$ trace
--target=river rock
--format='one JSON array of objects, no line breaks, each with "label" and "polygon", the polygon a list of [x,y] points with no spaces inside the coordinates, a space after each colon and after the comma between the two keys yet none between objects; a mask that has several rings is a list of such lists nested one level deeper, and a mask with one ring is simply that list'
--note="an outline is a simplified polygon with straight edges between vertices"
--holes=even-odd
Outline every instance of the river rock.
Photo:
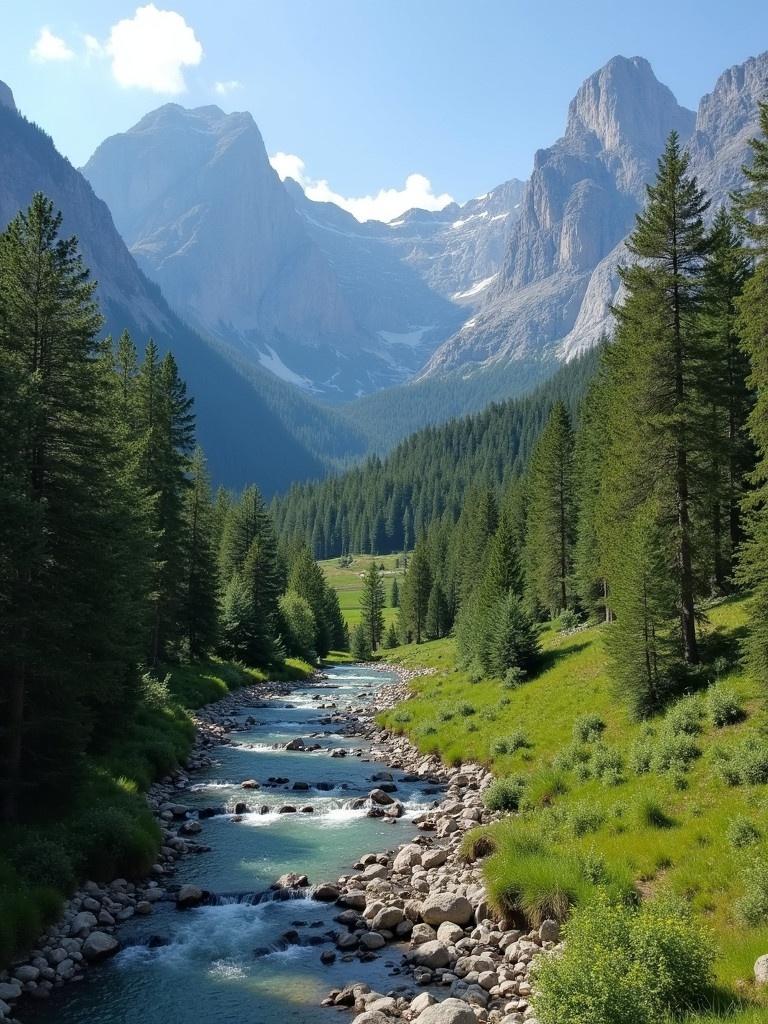
[{"label": "river rock", "polygon": [[756,984],[761,986],[768,985],[768,953],[759,957],[754,964],[754,975]]},{"label": "river rock", "polygon": [[447,946],[438,940],[431,940],[420,945],[408,953],[408,959],[414,964],[432,969],[446,967],[449,962],[449,952]]},{"label": "river rock", "polygon": [[427,870],[441,866],[446,862],[448,855],[448,850],[441,848],[423,851],[420,863]]},{"label": "river rock", "polygon": [[197,886],[189,884],[181,887],[178,892],[176,898],[176,906],[180,909],[184,909],[198,905],[203,899],[205,895],[204,891]]},{"label": "river rock", "polygon": [[41,971],[38,968],[31,965],[22,965],[15,970],[14,973],[15,978],[23,984],[37,981]]},{"label": "river rock", "polygon": [[358,910],[363,910],[366,905],[366,895],[364,891],[360,890],[351,890],[341,895],[339,902],[343,905]]},{"label": "river rock", "polygon": [[375,916],[372,922],[372,928],[375,930],[394,930],[404,919],[403,911],[396,907],[383,907]]},{"label": "river rock", "polygon": [[272,889],[291,888],[303,888],[309,885],[309,881],[306,875],[293,872],[282,874],[271,887]]},{"label": "river rock", "polygon": [[369,794],[369,799],[373,802],[382,806],[386,806],[394,803],[395,802],[393,798],[381,788],[375,788]]},{"label": "river rock", "polygon": [[555,920],[551,919],[547,919],[542,922],[538,932],[540,940],[544,942],[551,942],[555,943],[559,941],[560,935],[560,924]]},{"label": "river rock", "polygon": [[422,992],[412,1000],[409,1007],[412,1014],[419,1014],[430,1006],[435,1004],[437,1000],[430,992]]},{"label": "river rock", "polygon": [[464,931],[460,926],[447,921],[445,921],[437,928],[437,938],[449,944],[455,944],[464,937]]},{"label": "river rock", "polygon": [[399,851],[394,860],[392,869],[396,872],[404,872],[409,870],[413,867],[422,863],[422,856],[423,852],[421,847],[415,844],[408,844]]},{"label": "river rock", "polygon": [[22,990],[21,983],[17,980],[11,980],[6,982],[0,982],[0,1000],[7,1002],[18,999],[21,995]]},{"label": "river rock", "polygon": [[477,1024],[477,1019],[467,1003],[459,999],[449,998],[441,1002],[431,1005],[421,1012],[417,1018],[418,1024]]},{"label": "river rock", "polygon": [[254,779],[244,780],[241,784],[241,788],[246,789],[257,789],[261,787],[258,781]]},{"label": "river rock", "polygon": [[422,907],[421,914],[423,921],[436,927],[446,921],[460,925],[467,925],[473,917],[473,910],[471,905],[465,897],[450,893],[437,893],[426,897]]},{"label": "river rock", "polygon": [[114,936],[100,931],[93,931],[85,941],[82,948],[82,954],[85,959],[91,962],[98,961],[110,956],[117,952],[119,948],[119,942]]},{"label": "river rock", "polygon": [[376,931],[369,931],[360,935],[359,940],[361,946],[368,950],[376,950],[382,948],[386,943],[386,941],[382,935]]},{"label": "river rock", "polygon": [[287,804],[279,807],[277,812],[280,814],[297,813],[297,808],[293,805]]},{"label": "river rock", "polygon": [[70,935],[74,937],[83,937],[97,925],[97,918],[91,911],[82,911],[75,915],[70,925]]},{"label": "river rock", "polygon": [[351,1024],[392,1024],[392,1018],[380,1011],[376,1010],[367,1010],[362,1013],[357,1015]]},{"label": "river rock", "polygon": [[329,883],[324,883],[317,886],[312,893],[312,899],[322,902],[334,902],[339,899],[340,891],[338,887]]},{"label": "river rock", "polygon": [[295,738],[287,743],[285,749],[288,751],[305,751],[306,744],[303,738]]}]

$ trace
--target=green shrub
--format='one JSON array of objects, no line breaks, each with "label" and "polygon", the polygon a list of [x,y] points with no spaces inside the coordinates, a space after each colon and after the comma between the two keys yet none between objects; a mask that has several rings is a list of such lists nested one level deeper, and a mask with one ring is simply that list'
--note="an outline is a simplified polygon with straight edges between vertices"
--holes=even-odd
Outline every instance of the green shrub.
[{"label": "green shrub", "polygon": [[75,869],[71,858],[61,842],[55,842],[33,833],[14,846],[10,855],[17,872],[28,884],[51,888],[62,894],[68,893],[76,883]]},{"label": "green shrub", "polygon": [[[567,746],[561,749],[553,760],[553,767],[562,771],[578,771],[579,767],[588,764],[591,756],[591,751],[588,745],[576,742],[572,742]],[[584,778],[588,777],[588,771],[582,775]]]},{"label": "green shrub", "polygon": [[565,608],[560,614],[556,620],[557,628],[559,632],[569,632],[579,627],[581,623],[581,619],[573,609]]},{"label": "green shrub", "polygon": [[740,698],[734,691],[721,685],[711,687],[707,695],[707,706],[708,716],[714,727],[721,728],[738,722],[744,718],[744,709]]},{"label": "green shrub", "polygon": [[691,736],[700,733],[702,729],[702,721],[704,717],[704,709],[700,697],[696,695],[682,698],[673,705],[664,717],[664,724],[667,730],[675,735],[685,734]]},{"label": "green shrub", "polygon": [[467,717],[475,714],[476,710],[474,706],[468,703],[462,703],[459,707],[459,712],[462,716]]},{"label": "green shrub", "polygon": [[735,910],[738,916],[747,924],[751,926],[758,926],[768,922],[768,860],[760,856],[755,856],[744,865],[741,874],[741,881],[744,894],[736,901]]},{"label": "green shrub", "polygon": [[594,744],[591,756],[587,765],[590,776],[607,786],[617,785],[624,781],[624,761],[617,749],[602,743]]},{"label": "green shrub", "polygon": [[486,863],[485,874],[488,897],[493,908],[501,914],[522,913],[531,924],[536,926],[546,919],[565,920],[574,904],[589,901],[593,887],[585,877],[576,857],[566,857],[551,850],[503,847]]},{"label": "green shrub", "polygon": [[506,669],[503,678],[503,686],[508,689],[515,689],[525,682],[527,675],[526,671],[518,666],[512,666]]},{"label": "green shrub", "polygon": [[637,814],[638,820],[641,826],[662,829],[670,828],[674,823],[672,819],[668,816],[659,802],[652,797],[648,796],[640,798],[637,808]]},{"label": "green shrub", "polygon": [[605,820],[605,814],[600,808],[591,803],[582,802],[574,805],[568,810],[567,823],[574,835],[578,837],[598,831],[602,826]]},{"label": "green shrub", "polygon": [[532,746],[522,730],[516,730],[511,733],[505,738],[500,738],[495,741],[492,748],[492,752],[496,755],[501,755],[512,754],[521,749]]},{"label": "green shrub", "polygon": [[159,830],[150,813],[146,807],[130,807],[127,801],[120,805],[100,801],[87,808],[72,824],[72,847],[79,860],[79,874],[99,881],[106,880],[119,876],[134,877],[148,871],[155,859],[159,842]]},{"label": "green shrub", "polygon": [[555,768],[542,770],[530,778],[526,791],[525,805],[530,808],[550,806],[558,796],[567,792],[568,788],[566,780],[562,772]]},{"label": "green shrub", "polygon": [[518,809],[525,784],[521,778],[506,777],[494,780],[484,793],[484,801],[487,808],[491,811],[497,811],[510,812]]},{"label": "green shrub", "polygon": [[734,849],[741,849],[759,842],[761,838],[761,833],[758,827],[749,819],[741,816],[732,819],[726,831],[726,836],[729,843]]},{"label": "green shrub", "polygon": [[768,782],[768,740],[762,735],[755,733],[745,738],[737,747],[726,750],[719,748],[713,751],[714,769],[728,785],[760,785]]},{"label": "green shrub", "polygon": [[669,1016],[679,1015],[703,1000],[711,988],[713,955],[711,942],[680,908],[665,901],[646,904],[638,911],[600,897],[588,906],[578,905],[566,927],[566,944],[560,956],[537,958],[534,969],[535,994],[532,1001],[537,1019],[543,1024],[658,1024]]},{"label": "green shrub", "polygon": [[665,728],[659,734],[655,740],[651,765],[653,771],[662,773],[666,772],[677,773],[687,771],[692,761],[700,755],[700,751],[692,737],[688,732],[682,731],[676,732]]},{"label": "green shrub", "polygon": [[577,718],[573,727],[573,738],[575,743],[586,743],[598,740],[605,729],[605,723],[601,717],[594,713],[587,713]]},{"label": "green shrub", "polygon": [[650,771],[653,761],[655,749],[655,731],[652,726],[645,725],[641,731],[638,737],[633,744],[630,753],[630,765],[637,774],[643,774]]}]

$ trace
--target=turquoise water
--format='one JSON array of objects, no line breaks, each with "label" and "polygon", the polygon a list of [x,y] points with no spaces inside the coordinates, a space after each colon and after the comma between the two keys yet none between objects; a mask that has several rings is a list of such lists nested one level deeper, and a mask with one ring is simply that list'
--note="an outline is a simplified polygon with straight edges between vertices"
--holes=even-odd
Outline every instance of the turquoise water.
[{"label": "turquoise water", "polygon": [[[328,669],[333,689],[306,689],[242,712],[242,718],[252,715],[259,724],[233,735],[234,744],[216,748],[217,764],[196,781],[193,791],[179,798],[191,806],[232,808],[241,799],[255,809],[235,824],[229,812],[205,819],[199,840],[211,845],[211,852],[181,860],[175,882],[193,882],[224,897],[221,904],[179,913],[170,904],[160,903],[150,918],[134,919],[120,931],[124,948],[109,964],[90,970],[82,983],[66,987],[24,1018],[43,1024],[307,1024],[338,1019],[338,1011],[320,1008],[318,1002],[333,986],[364,978],[370,985],[387,991],[399,983],[391,971],[400,954],[393,948],[372,964],[340,963],[327,967],[320,963],[320,953],[329,947],[335,909],[307,900],[255,902],[244,894],[263,893],[282,872],[297,871],[308,875],[311,883],[336,880],[364,853],[395,847],[416,832],[408,819],[436,797],[429,787],[398,782],[401,773],[393,773],[408,814],[395,825],[386,825],[349,805],[374,787],[369,776],[386,766],[352,755],[332,759],[330,749],[365,750],[367,745],[358,737],[342,737],[320,721],[333,713],[317,703],[362,704],[371,690],[392,681],[391,674],[345,665]],[[270,749],[272,744],[300,736],[324,749],[311,753]],[[242,790],[240,782],[253,778],[264,784],[271,775],[290,780],[277,788]],[[284,804],[313,807],[313,814],[278,814],[276,808]],[[298,931],[301,945],[287,943],[280,938],[289,928]],[[309,791],[292,791],[293,782],[308,782]],[[258,812],[263,804],[272,808],[266,815]]]}]

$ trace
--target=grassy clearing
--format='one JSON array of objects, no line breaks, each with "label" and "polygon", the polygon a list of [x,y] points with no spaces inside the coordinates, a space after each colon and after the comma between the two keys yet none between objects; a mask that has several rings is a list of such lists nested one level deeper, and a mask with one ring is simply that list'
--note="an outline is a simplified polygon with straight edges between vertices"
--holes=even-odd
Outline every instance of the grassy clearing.
[{"label": "grassy clearing", "polygon": [[[739,668],[727,670],[708,692],[685,698],[650,723],[634,723],[612,692],[602,640],[604,626],[565,636],[544,630],[545,667],[537,677],[511,690],[495,679],[473,684],[457,667],[453,639],[389,651],[391,658],[409,666],[428,665],[439,671],[415,682],[413,698],[381,717],[395,731],[407,732],[423,751],[439,753],[450,764],[475,759],[488,765],[518,793],[520,812],[468,839],[467,854],[492,852],[485,863],[492,897],[499,907],[511,913],[556,897],[558,909],[588,897],[591,879],[607,879],[620,888],[629,882],[642,897],[667,891],[685,899],[713,935],[718,954],[716,970],[725,1005],[733,1004],[734,1021],[766,1020],[767,999],[752,987],[752,966],[758,955],[768,952],[768,738],[768,716],[762,687]],[[746,614],[743,600],[730,600],[711,608],[708,643],[725,649],[742,635]],[[690,1021],[723,1020],[720,1008],[714,1017],[692,1017]],[[510,736],[524,737],[526,744],[508,742]]]},{"label": "grassy clearing", "polygon": [[[360,622],[360,598],[363,588],[362,576],[370,564],[372,556],[353,556],[350,566],[340,567],[338,558],[319,562],[331,586],[337,591],[342,613],[350,630]],[[375,556],[376,565],[384,566],[384,582],[387,605],[384,611],[385,628],[397,620],[397,609],[390,606],[390,592],[393,578],[397,578],[399,586],[402,582],[403,570],[396,567],[397,556],[393,555]]]},{"label": "grassy clearing", "polygon": [[[80,879],[89,878],[106,881],[119,876],[130,877],[145,874],[155,861],[160,842],[160,833],[142,795],[156,777],[162,776],[187,756],[195,734],[189,710],[218,699],[240,686],[267,679],[267,674],[229,662],[212,661],[204,663],[170,667],[166,682],[150,684],[120,728],[85,758],[72,788],[69,807],[35,813],[22,825],[0,828],[0,967],[32,944],[47,924],[58,916],[63,901]],[[312,673],[312,666],[291,658],[279,672],[270,673],[269,678],[300,679]]]}]

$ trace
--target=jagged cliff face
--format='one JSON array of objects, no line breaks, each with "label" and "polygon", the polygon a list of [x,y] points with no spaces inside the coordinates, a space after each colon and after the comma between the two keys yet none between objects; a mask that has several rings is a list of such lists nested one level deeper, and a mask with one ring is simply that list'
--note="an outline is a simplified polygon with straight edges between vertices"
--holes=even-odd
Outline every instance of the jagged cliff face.
[{"label": "jagged cliff face", "polygon": [[322,464],[291,436],[251,384],[172,312],[158,288],[143,275],[114,225],[108,206],[100,200],[84,177],[58,153],[49,137],[17,112],[10,89],[0,81],[0,229],[29,204],[34,191],[43,191],[63,213],[62,234],[77,236],[84,259],[98,285],[97,296],[106,319],[105,332],[130,330],[140,348],[151,334],[163,349],[172,347],[195,400],[199,436],[217,480],[235,488],[256,480],[267,492],[286,488],[297,477],[313,477],[322,472]]},{"label": "jagged cliff face", "polygon": [[691,169],[712,199],[713,212],[741,183],[741,166],[749,160],[748,140],[758,132],[758,101],[768,96],[768,53],[727,70],[700,104],[697,115],[679,106],[669,90],[656,80],[647,60],[616,57],[584,83],[570,104],[565,134],[553,147],[536,153],[534,170],[523,197],[520,217],[511,232],[503,264],[483,308],[437,350],[425,367],[422,377],[437,376],[463,366],[469,369],[508,365],[514,361],[535,362],[568,359],[589,348],[614,327],[610,307],[621,298],[617,266],[628,257],[623,243],[645,198],[645,184],[655,176],[656,163],[671,129],[677,131],[691,153]]},{"label": "jagged cliff face", "polygon": [[679,106],[668,89],[657,81],[645,59],[616,57],[584,83],[570,104],[565,135],[550,148],[536,152],[533,172],[522,199],[520,216],[510,232],[504,259],[485,306],[434,354],[423,375],[435,375],[465,363],[487,365],[517,359],[554,359],[557,345],[571,351],[571,333],[576,329],[582,348],[594,343],[606,324],[607,305],[616,290],[615,266],[624,239],[643,200],[645,182],[651,178],[668,133],[674,129],[686,140],[694,128],[694,114]]}]

